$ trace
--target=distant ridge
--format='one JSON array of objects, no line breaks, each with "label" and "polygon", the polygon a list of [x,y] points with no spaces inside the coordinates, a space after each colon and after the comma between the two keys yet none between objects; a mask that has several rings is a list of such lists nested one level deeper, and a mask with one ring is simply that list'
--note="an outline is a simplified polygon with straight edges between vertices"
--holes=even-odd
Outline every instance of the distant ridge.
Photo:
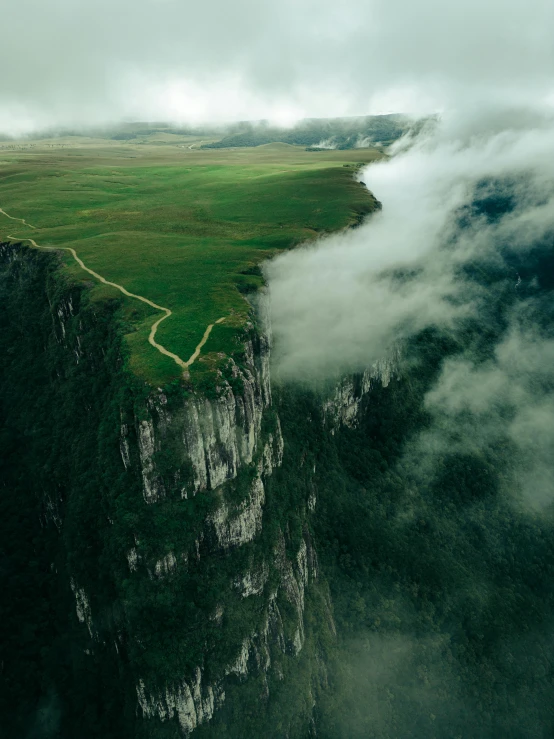
[{"label": "distant ridge", "polygon": [[[29,137],[35,140],[75,136],[99,137],[124,142],[140,139],[147,143],[149,137],[161,134],[167,135],[203,137],[208,140],[199,149],[249,147],[272,143],[282,143],[314,149],[344,149],[365,148],[377,145],[388,146],[408,132],[417,133],[430,118],[415,119],[399,114],[382,115],[335,118],[309,118],[301,120],[291,127],[280,126],[265,120],[192,125],[186,124],[178,125],[165,122],[123,122],[109,125],[59,129],[48,129],[33,133]],[[11,136],[0,136],[0,140],[12,140]]]}]

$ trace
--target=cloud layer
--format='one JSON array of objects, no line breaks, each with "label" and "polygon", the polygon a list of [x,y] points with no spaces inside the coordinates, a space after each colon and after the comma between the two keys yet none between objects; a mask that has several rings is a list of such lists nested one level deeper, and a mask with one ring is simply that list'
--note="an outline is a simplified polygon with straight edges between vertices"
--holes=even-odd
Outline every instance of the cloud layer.
[{"label": "cloud layer", "polygon": [[554,48],[551,42],[554,8],[550,0],[492,0],[485,4],[472,0],[462,5],[428,0],[416,4],[403,0],[346,0],[342,3],[282,0],[278,3],[213,0],[198,4],[167,0],[117,0],[75,1],[5,0],[2,10],[6,29],[2,42],[3,74],[0,83],[0,128],[16,132],[50,124],[68,125],[109,121],[127,117],[150,120],[227,120],[265,117],[283,121],[307,115],[331,116],[388,111],[425,113],[439,108],[478,107],[485,101],[520,105],[553,103]]},{"label": "cloud layer", "polygon": [[[554,130],[550,125],[502,130],[472,121],[475,132],[485,130],[485,134],[469,135],[470,121],[457,120],[453,128],[447,121],[436,132],[387,161],[371,165],[360,175],[384,207],[359,229],[320,240],[317,244],[281,256],[267,266],[270,289],[277,365],[284,378],[334,377],[345,371],[361,370],[390,351],[393,344],[428,326],[451,327],[462,318],[475,313],[487,299],[486,290],[462,277],[461,269],[472,257],[499,259],[498,246],[510,243],[523,251],[554,227],[554,210],[551,163],[554,152]],[[459,210],[466,206],[477,183],[486,179],[514,177],[518,208],[495,223],[478,218],[461,223]]]}]

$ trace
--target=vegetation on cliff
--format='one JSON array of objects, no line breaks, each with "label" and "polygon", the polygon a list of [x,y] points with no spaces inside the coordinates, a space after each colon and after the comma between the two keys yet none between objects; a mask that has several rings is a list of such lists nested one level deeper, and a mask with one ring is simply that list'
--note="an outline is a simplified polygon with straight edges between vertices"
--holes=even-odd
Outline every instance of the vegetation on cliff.
[{"label": "vegetation on cliff", "polygon": [[82,625],[77,620],[69,573],[86,583],[98,578],[102,585],[97,595],[104,606],[105,627],[117,618],[111,607],[115,582],[107,566],[114,543],[107,540],[109,511],[122,490],[132,494],[133,487],[122,476],[118,445],[119,408],[126,392],[122,379],[123,360],[116,316],[117,302],[90,303],[86,292],[65,282],[55,258],[49,255],[4,245],[0,283],[2,310],[0,338],[2,446],[1,505],[2,618],[3,624],[0,714],[6,736],[44,737],[77,734],[85,725],[91,736],[123,737],[132,735],[124,705],[124,666],[117,663],[108,644],[99,642],[93,654],[87,655]]},{"label": "vegetation on cliff", "polygon": [[[4,307],[1,338],[2,470],[2,614],[6,632],[2,641],[1,712],[7,737],[181,737],[183,729],[174,712],[162,722],[156,709],[148,720],[148,698],[139,708],[136,689],[145,682],[148,695],[167,695],[202,670],[202,698],[213,688],[219,710],[212,725],[210,703],[202,715],[197,701],[194,722],[199,736],[242,736],[244,728],[278,738],[291,729],[300,736],[312,719],[312,681],[325,675],[317,645],[333,627],[326,586],[316,584],[309,527],[299,506],[303,490],[271,484],[272,456],[278,469],[280,434],[274,412],[265,412],[254,458],[228,484],[183,498],[183,486],[191,486],[191,462],[182,466],[183,389],[169,384],[159,398],[131,375],[124,341],[125,301],[93,301],[89,290],[68,280],[57,256],[6,244],[2,246],[1,295]],[[157,413],[151,403],[163,401],[164,443],[153,445],[153,482],[159,490],[155,503],[145,498],[140,430]],[[263,521],[249,529],[248,518],[233,538],[226,538],[226,522],[245,506],[262,465],[266,471]],[[224,497],[226,510],[220,529],[211,522]],[[242,662],[239,654],[246,639],[252,644]],[[327,627],[316,621],[318,611],[325,615]],[[295,479],[291,466],[286,479]]]}]

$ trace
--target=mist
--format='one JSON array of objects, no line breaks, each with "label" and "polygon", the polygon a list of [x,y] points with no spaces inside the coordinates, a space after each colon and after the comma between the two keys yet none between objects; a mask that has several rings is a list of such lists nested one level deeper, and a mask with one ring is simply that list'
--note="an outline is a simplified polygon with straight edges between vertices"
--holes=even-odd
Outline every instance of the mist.
[{"label": "mist", "polygon": [[266,265],[273,336],[274,373],[280,385],[302,394],[335,387],[341,375],[362,372],[379,360],[392,360],[392,378],[386,389],[375,380],[357,423],[333,431],[342,466],[340,476],[323,453],[319,459],[317,534],[324,547],[340,639],[331,669],[334,694],[319,706],[318,734],[325,739],[364,737],[542,737],[551,733],[551,668],[553,633],[550,567],[554,561],[553,529],[554,497],[554,308],[552,303],[554,234],[554,124],[544,110],[491,107],[445,116],[420,136],[397,141],[386,157],[357,174],[382,205],[364,224],[279,256]]},{"label": "mist", "polygon": [[[551,459],[554,437],[554,343],[551,328],[550,294],[542,292],[534,265],[542,244],[552,244],[554,223],[554,128],[549,120],[517,115],[511,128],[507,114],[464,121],[447,118],[421,138],[397,142],[389,158],[363,169],[359,176],[383,204],[382,211],[372,214],[363,225],[278,257],[267,265],[274,345],[275,374],[282,380],[310,385],[336,380],[347,372],[361,372],[379,360],[402,356],[402,361],[394,360],[398,374],[417,372],[417,361],[410,351],[410,342],[424,331],[436,331],[457,347],[453,356],[445,356],[436,379],[424,398],[429,421],[406,446],[405,458],[417,486],[427,486],[455,455],[477,455],[495,470],[502,467],[502,493],[537,512],[549,510],[554,500],[554,466]],[[482,272],[502,275],[497,282],[481,279]],[[402,518],[410,515],[411,503],[397,512]],[[480,203],[493,203],[493,212],[486,215]],[[497,451],[511,449],[507,459]]]},{"label": "mist", "polygon": [[285,386],[301,392],[334,389],[341,374],[362,372],[378,360],[391,359],[393,370],[388,386],[374,381],[358,422],[334,431],[342,463],[342,479],[325,460],[317,487],[323,511],[319,538],[326,542],[340,642],[331,671],[336,694],[319,708],[323,739],[363,737],[541,737],[551,734],[551,671],[553,632],[550,569],[553,563],[554,463],[554,308],[552,303],[554,238],[554,130],[548,118],[523,111],[512,118],[505,110],[455,119],[446,116],[422,137],[398,142],[388,157],[358,174],[383,206],[361,226],[283,255],[267,266],[274,340],[274,370]]},{"label": "mist", "polygon": [[492,0],[485,5],[474,0],[458,5],[426,0],[415,5],[402,0],[347,0],[342,3],[285,0],[277,4],[240,0],[230,5],[222,0],[210,0],[200,5],[167,0],[145,0],[138,5],[127,0],[80,1],[5,0],[2,7],[6,29],[2,50],[4,73],[0,82],[0,131],[19,135],[47,127],[100,124],[124,119],[178,122],[265,119],[285,123],[312,116],[328,117],[395,112],[420,115],[443,110],[478,110],[493,101],[495,107],[553,106],[554,51],[551,43],[554,9],[550,0]]},{"label": "mist", "polygon": [[[314,244],[280,256],[266,266],[270,290],[276,369],[284,379],[332,378],[348,371],[360,371],[388,354],[396,343],[430,326],[453,329],[469,315],[479,313],[488,292],[464,276],[461,267],[475,257],[502,260],[498,249],[508,241],[522,252],[554,226],[552,158],[554,154],[554,128],[540,120],[536,127],[516,127],[498,131],[496,126],[479,125],[479,119],[471,121],[472,130],[462,121],[446,119],[420,139],[398,142],[388,158],[361,170],[359,177],[383,205],[383,210],[370,216],[362,227],[321,239]],[[470,203],[477,182],[512,177],[517,190],[518,208],[491,224],[477,217],[461,222],[460,211]]]}]

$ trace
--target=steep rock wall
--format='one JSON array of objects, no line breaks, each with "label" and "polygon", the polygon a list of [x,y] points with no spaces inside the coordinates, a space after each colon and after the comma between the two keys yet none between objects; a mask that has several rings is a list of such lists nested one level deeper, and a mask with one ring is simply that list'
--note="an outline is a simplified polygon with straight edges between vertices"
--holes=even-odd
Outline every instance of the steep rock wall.
[{"label": "steep rock wall", "polygon": [[131,737],[135,726],[126,716],[126,691],[131,679],[128,661],[114,647],[115,622],[114,593],[116,574],[110,567],[112,545],[108,541],[111,500],[125,489],[132,490],[131,480],[120,480],[121,459],[113,426],[126,393],[122,375],[123,360],[115,316],[117,303],[108,302],[94,304],[87,300],[87,290],[66,280],[57,257],[16,245],[1,244],[0,249],[0,429],[2,444],[0,487],[2,542],[0,577],[3,596],[2,619],[6,635],[2,647],[0,714],[6,736],[74,735],[86,712],[90,736]]},{"label": "steep rock wall", "polygon": [[[333,611],[326,582],[321,579],[311,522],[317,507],[316,446],[339,425],[356,426],[375,383],[387,385],[394,371],[394,360],[373,367],[361,376],[343,379],[326,398],[314,399],[308,404],[281,391],[272,399],[269,368],[270,338],[257,326],[247,332],[238,358],[210,396],[187,389],[144,389],[125,370],[125,356],[117,315],[119,302],[91,303],[84,288],[65,282],[56,258],[18,246],[1,246],[0,261],[6,294],[11,296],[7,313],[16,356],[26,355],[16,369],[6,349],[5,376],[20,375],[21,384],[4,385],[3,401],[9,415],[20,417],[25,450],[27,482],[48,543],[48,565],[61,615],[51,616],[58,651],[52,652],[42,680],[60,705],[62,736],[72,736],[86,706],[98,736],[164,738],[177,735],[207,737],[256,735],[304,737],[311,726],[315,702],[326,681],[325,654],[334,638]],[[42,407],[41,436],[33,435],[37,404]],[[295,437],[296,418],[310,422],[309,431]],[[36,398],[25,398],[24,383],[34,382]],[[289,419],[284,433],[281,412]],[[36,704],[44,699],[38,686]]]},{"label": "steep rock wall", "polygon": [[[182,486],[181,493],[184,498],[195,495],[201,490],[211,490],[236,477],[241,467],[250,464],[258,447],[264,410],[271,405],[269,373],[269,344],[266,337],[252,333],[243,341],[244,361],[240,369],[231,359],[233,379],[239,380],[240,391],[234,390],[229,383],[223,381],[215,398],[194,394],[177,405],[169,406],[167,396],[162,392],[151,396],[147,403],[147,417],[137,421],[139,448],[145,501],[151,503],[164,496],[164,487],[154,463],[155,452],[163,448],[166,437],[180,438],[180,459],[189,463],[192,475]],[[127,428],[122,426],[122,456],[126,459],[125,443]]]}]

